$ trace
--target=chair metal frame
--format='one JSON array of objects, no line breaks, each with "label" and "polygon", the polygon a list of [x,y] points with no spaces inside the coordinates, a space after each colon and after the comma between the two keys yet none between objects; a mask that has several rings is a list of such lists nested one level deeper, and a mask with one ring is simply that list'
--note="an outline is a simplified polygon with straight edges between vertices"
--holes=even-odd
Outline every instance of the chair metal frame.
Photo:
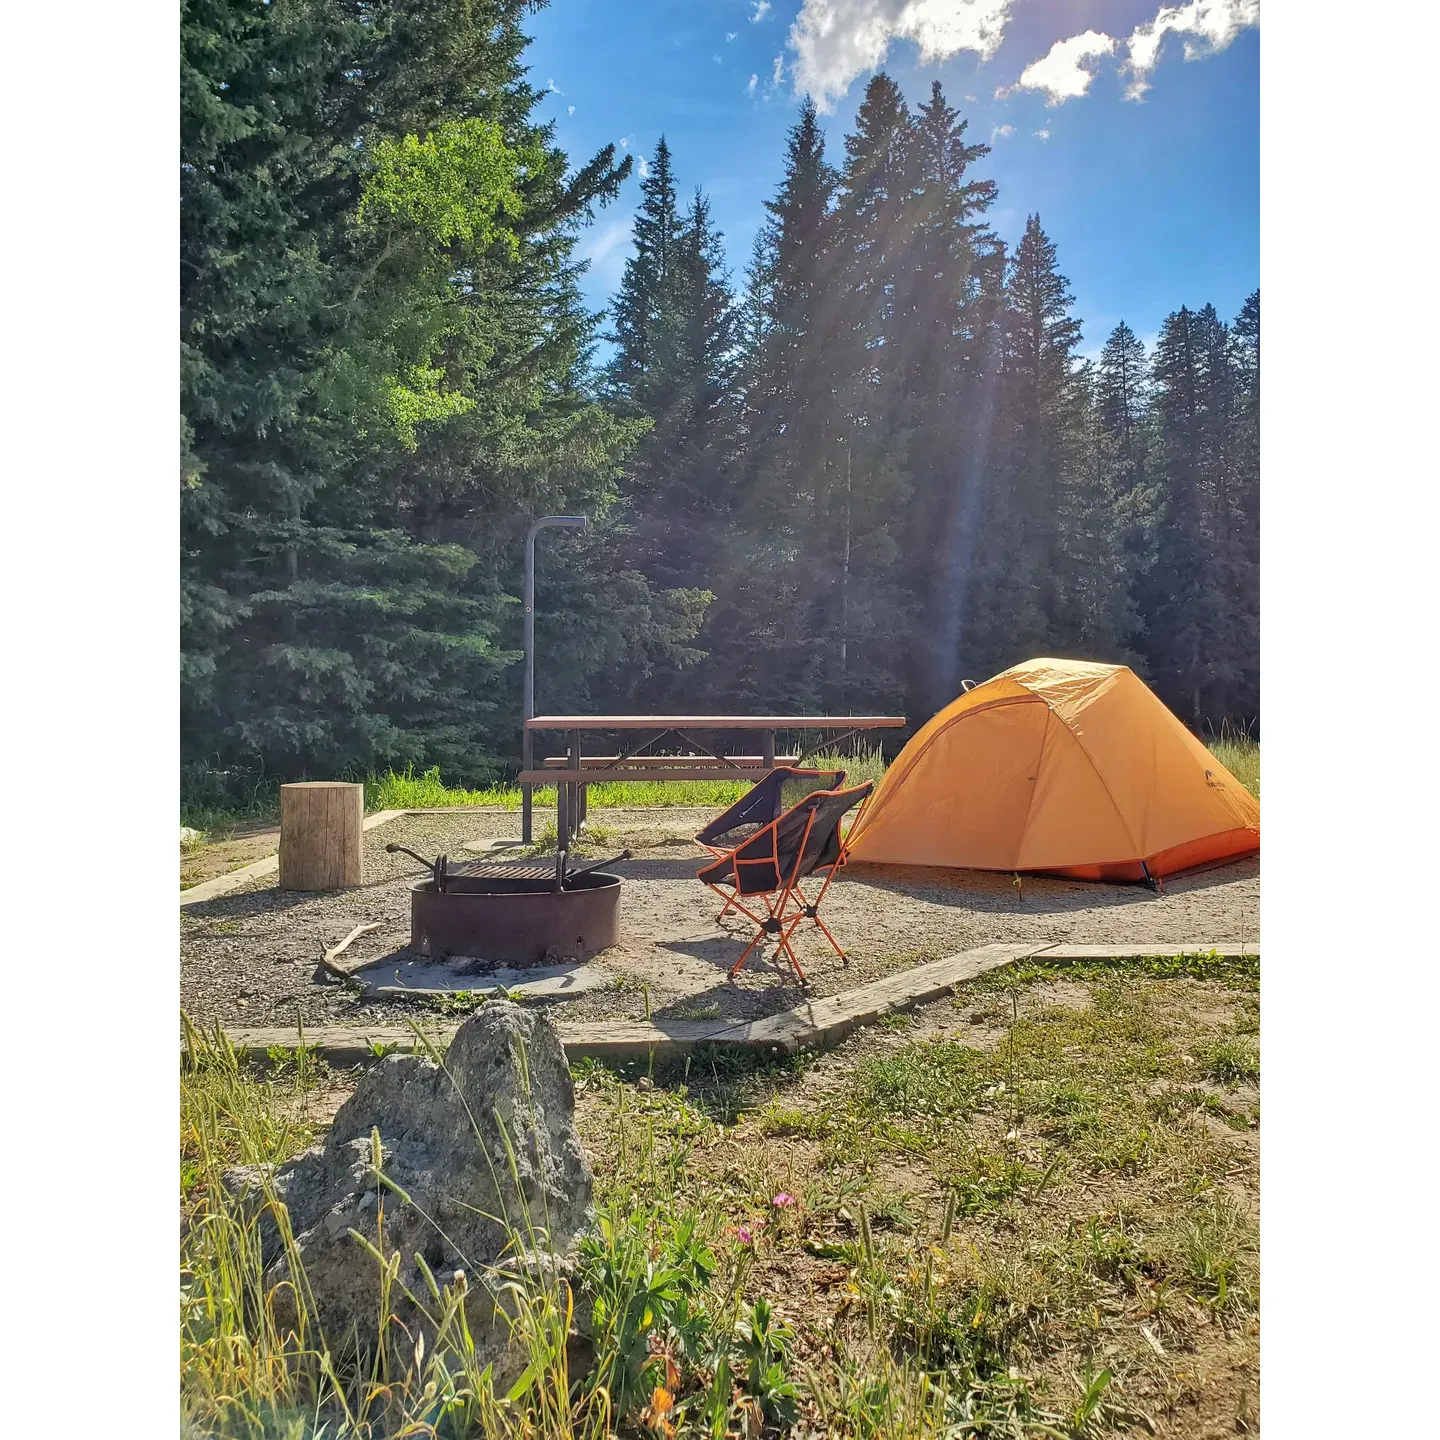
[{"label": "chair metal frame", "polygon": [[[718,847],[702,837],[733,812],[742,811],[759,787],[768,782],[773,775],[780,771],[787,772],[781,785],[794,778],[834,778],[826,793],[832,793],[843,788],[847,773],[842,769],[808,769],[792,765],[778,766],[761,779],[743,796],[705,826],[694,838],[695,842],[710,853],[716,860],[723,859],[762,831],[762,826],[737,844],[726,847]],[[725,903],[716,918],[716,923],[720,922],[735,905],[736,894],[726,895],[725,891],[711,884],[710,888],[725,897]],[[773,818],[772,824],[783,818],[789,811],[782,811]]]},{"label": "chair metal frame", "polygon": [[[728,971],[732,979],[767,935],[777,936],[777,956],[782,950],[802,985],[808,981],[790,942],[798,926],[808,918],[819,928],[839,958],[847,958],[832,933],[819,914],[819,908],[832,881],[848,859],[849,844],[842,824],[849,807],[836,818],[838,854],[823,867],[817,862],[803,879],[825,868],[825,878],[812,903],[800,887],[801,870],[815,822],[814,801],[858,795],[860,806],[850,827],[852,831],[874,792],[873,781],[852,787],[813,792],[698,872],[696,876],[726,902],[722,915],[734,907],[756,926],[756,934]],[[812,807],[787,875],[782,872],[778,841],[778,829],[789,816],[805,804]],[[778,876],[775,887],[746,893],[741,874],[741,866],[766,866]],[[734,880],[730,894],[705,876],[707,871],[729,859]],[[741,858],[738,851],[754,846],[767,832],[770,840],[769,853]],[[741,902],[755,894],[763,900],[766,913],[761,916]]]}]

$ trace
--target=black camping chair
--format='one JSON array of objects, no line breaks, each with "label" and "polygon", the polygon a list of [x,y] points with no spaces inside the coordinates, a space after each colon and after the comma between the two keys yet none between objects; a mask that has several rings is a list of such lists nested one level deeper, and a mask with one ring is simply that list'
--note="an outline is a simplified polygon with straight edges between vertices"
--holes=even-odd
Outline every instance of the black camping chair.
[{"label": "black camping chair", "polygon": [[[825,771],[792,767],[780,767],[771,771],[730,807],[712,820],[694,837],[697,842],[719,860],[761,828],[773,822],[809,794],[822,790],[832,791],[842,788],[846,777],[844,769]],[[730,895],[717,918],[719,922],[733,907],[735,898]]]},{"label": "black camping chair", "polygon": [[[812,920],[842,960],[845,954],[819,915],[819,908],[833,878],[847,860],[847,846],[841,832],[841,820],[851,808],[868,800],[874,783],[868,782],[853,788],[814,791],[701,870],[696,876],[756,926],[756,934],[728,972],[734,976],[767,935],[777,936],[777,953],[783,950],[801,983],[806,979],[789,940],[802,920]],[[799,883],[818,873],[825,877],[813,903],[803,893]],[[762,917],[741,902],[753,897],[763,898],[766,912]]]}]

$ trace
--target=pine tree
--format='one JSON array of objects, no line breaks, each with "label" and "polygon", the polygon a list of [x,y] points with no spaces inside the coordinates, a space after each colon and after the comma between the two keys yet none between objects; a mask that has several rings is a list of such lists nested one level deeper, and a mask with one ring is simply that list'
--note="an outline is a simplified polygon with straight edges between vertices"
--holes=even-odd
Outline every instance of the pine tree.
[{"label": "pine tree", "polygon": [[1075,356],[1081,333],[1067,280],[1059,273],[1055,246],[1032,215],[1009,266],[1002,386],[1006,453],[1003,464],[1009,494],[988,527],[992,545],[1008,546],[1009,571],[1001,577],[1010,643],[1025,652],[1084,653],[1093,658],[1120,657],[1135,621],[1129,605],[1117,495],[1097,455],[1090,400],[1091,375]]},{"label": "pine tree", "polygon": [[[677,213],[671,153],[661,137],[650,173],[644,181],[633,234],[635,250],[627,264],[617,304],[616,352],[607,372],[616,405],[648,422],[650,430],[627,465],[624,481],[626,524],[625,563],[657,587],[708,599],[726,548],[730,499],[727,470],[737,434],[735,371],[741,316],[730,287],[722,236],[714,226],[708,200],[698,189],[684,214]],[[638,703],[642,691],[656,704],[665,703],[670,693],[697,682],[688,671],[706,643],[702,635],[699,649],[678,650],[668,662],[631,672],[627,702]]]},{"label": "pine tree", "polygon": [[768,218],[757,240],[753,270],[757,292],[766,308],[754,325],[754,339],[746,346],[739,372],[746,437],[752,461],[744,499],[750,521],[756,527],[785,523],[798,498],[808,502],[809,492],[796,465],[815,444],[822,401],[832,391],[833,338],[819,327],[833,316],[827,302],[833,263],[831,248],[831,208],[838,178],[824,157],[825,145],[814,104],[807,98],[788,137],[785,171],[775,199],[765,202]]},{"label": "pine tree", "polygon": [[1237,622],[1238,675],[1228,717],[1243,724],[1258,720],[1259,709],[1260,357],[1260,297],[1258,289],[1248,297],[1231,327],[1232,355],[1235,389],[1234,442],[1233,446],[1235,527],[1235,607]]},{"label": "pine tree", "polygon": [[728,506],[725,473],[734,437],[734,373],[739,319],[725,266],[723,237],[712,224],[709,201],[698,191],[679,223],[657,313],[663,317],[663,342],[652,348],[652,361],[634,385],[653,427],[628,467],[626,490],[633,503],[637,562],[642,571],[664,586],[702,587],[712,573],[723,538],[723,518]]},{"label": "pine tree", "polygon": [[1160,493],[1152,614],[1147,617],[1145,642],[1150,679],[1168,705],[1197,728],[1205,718],[1204,696],[1214,679],[1213,658],[1224,646],[1225,604],[1214,561],[1214,517],[1207,438],[1210,429],[1205,379],[1205,335],[1198,315],[1183,306],[1164,321],[1154,359],[1155,403],[1160,446],[1158,461]]},{"label": "pine tree", "polygon": [[1225,712],[1239,675],[1239,637],[1237,633],[1237,548],[1233,451],[1234,442],[1235,392],[1229,328],[1209,303],[1196,312],[1195,327],[1197,335],[1202,401],[1202,490],[1210,540],[1209,569],[1220,624],[1206,657],[1209,680],[1202,702],[1207,716]]},{"label": "pine tree", "polygon": [[818,707],[822,702],[826,655],[816,630],[815,590],[823,586],[815,532],[818,457],[828,431],[838,358],[832,335],[821,328],[837,321],[830,295],[833,264],[831,209],[838,177],[825,158],[825,144],[814,105],[807,98],[788,137],[784,175],[760,235],[752,268],[754,292],[766,309],[753,324],[738,370],[740,452],[733,470],[732,532],[724,563],[716,577],[717,597],[705,627],[724,659],[710,670],[710,703],[739,708]]},{"label": "pine tree", "polygon": [[1149,364],[1144,344],[1122,320],[1110,334],[1101,353],[1096,378],[1096,399],[1099,423],[1113,450],[1117,483],[1126,492],[1146,485],[1151,439],[1149,420]]},{"label": "pine tree", "polygon": [[909,328],[914,323],[907,218],[912,189],[912,120],[899,88],[882,72],[871,79],[845,144],[846,158],[837,188],[832,240],[834,260],[819,327],[829,344],[833,377],[819,445],[812,462],[815,484],[813,631],[829,651],[826,702],[844,708],[857,692],[873,695],[892,705],[903,702],[906,654],[894,637],[910,633],[916,614],[915,593],[900,561],[910,494],[909,447],[913,424],[907,380]]},{"label": "pine tree", "polygon": [[1055,634],[1060,652],[1128,664],[1138,658],[1129,646],[1142,625],[1133,591],[1134,560],[1129,543],[1137,527],[1138,492],[1125,489],[1111,461],[1108,436],[1099,422],[1099,407],[1094,397],[1095,369],[1088,361],[1076,370],[1082,426],[1076,466],[1059,493],[1059,551],[1064,569],[1063,612]]},{"label": "pine tree", "polygon": [[[353,773],[384,763],[442,763],[457,777],[482,775],[513,749],[519,546],[528,514],[561,506],[603,513],[638,427],[607,414],[585,390],[594,321],[580,306],[573,250],[577,224],[615,193],[628,170],[608,147],[567,179],[568,160],[531,113],[541,97],[524,81],[522,9],[508,0],[402,0],[372,13],[324,3],[188,0],[182,10],[182,719],[186,762],[274,776]],[[646,594],[655,648],[683,647],[687,606]],[[592,589],[603,595],[609,571],[602,565]]]},{"label": "pine tree", "polygon": [[995,288],[985,277],[995,271],[999,242],[980,220],[995,200],[994,181],[972,179],[972,167],[988,153],[990,147],[965,141],[966,123],[946,101],[939,82],[933,82],[930,101],[917,109],[913,129],[904,275],[906,324],[896,338],[912,440],[910,458],[913,493],[905,536],[906,561],[912,573],[919,621],[912,627],[906,709],[927,715],[951,699],[959,689],[960,649],[971,584],[978,519],[990,456],[990,431],[994,408],[993,335]]},{"label": "pine tree", "polygon": [[1032,214],[1008,266],[1001,384],[1004,425],[1005,510],[989,524],[990,543],[1003,548],[1008,563],[1003,585],[1011,644],[1021,654],[1055,650],[1054,639],[1062,623],[1066,579],[1060,553],[1059,496],[1081,462],[1081,392],[1075,376],[1075,352],[1081,332],[1066,279],[1058,272],[1055,246]]},{"label": "pine tree", "polygon": [[608,379],[614,398],[638,413],[652,413],[671,399],[666,388],[673,373],[679,340],[679,251],[680,223],[671,153],[663,135],[658,139],[648,174],[640,183],[641,201],[632,228],[633,255],[627,260],[621,284],[613,307],[615,355],[608,367]]},{"label": "pine tree", "polygon": [[1141,616],[1155,608],[1149,589],[1154,553],[1157,498],[1152,472],[1156,445],[1149,359],[1143,343],[1123,320],[1111,333],[1102,350],[1095,376],[1095,446],[1098,463],[1115,495],[1115,507],[1124,550],[1133,632],[1144,626]]}]

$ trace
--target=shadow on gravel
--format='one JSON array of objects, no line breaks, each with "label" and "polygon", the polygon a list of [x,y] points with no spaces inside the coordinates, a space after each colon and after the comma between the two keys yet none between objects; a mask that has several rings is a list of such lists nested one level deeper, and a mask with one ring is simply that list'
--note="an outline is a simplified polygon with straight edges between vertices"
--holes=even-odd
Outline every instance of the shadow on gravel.
[{"label": "shadow on gravel", "polygon": [[1258,877],[1259,859],[1250,857],[1212,869],[1166,880],[1161,894],[1150,891],[1147,887],[1024,875],[1019,886],[1011,873],[910,866],[872,866],[856,860],[845,867],[840,883],[985,913],[1034,915],[1163,903],[1167,896],[1203,890]]}]

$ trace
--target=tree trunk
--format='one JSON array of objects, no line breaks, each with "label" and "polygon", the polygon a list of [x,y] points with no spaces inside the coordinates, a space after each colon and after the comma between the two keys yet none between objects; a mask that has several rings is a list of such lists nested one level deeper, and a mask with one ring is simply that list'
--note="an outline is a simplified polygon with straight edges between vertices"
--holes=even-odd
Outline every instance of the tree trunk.
[{"label": "tree trunk", "polygon": [[843,703],[848,689],[848,640],[849,586],[851,547],[852,463],[853,441],[847,444],[845,511],[841,587],[841,613],[839,659],[841,698]]}]

